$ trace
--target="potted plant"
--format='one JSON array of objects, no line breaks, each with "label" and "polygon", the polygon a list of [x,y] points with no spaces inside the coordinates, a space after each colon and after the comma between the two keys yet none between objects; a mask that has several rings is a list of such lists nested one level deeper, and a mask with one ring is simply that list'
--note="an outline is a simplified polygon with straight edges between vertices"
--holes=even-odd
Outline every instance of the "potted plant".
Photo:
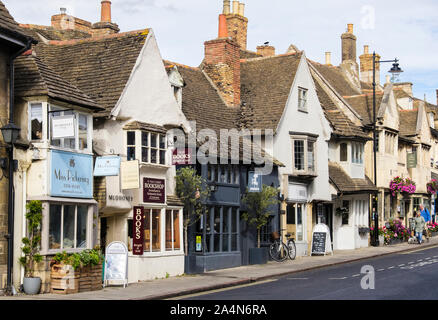
[{"label": "potted plant", "polygon": [[404,196],[415,193],[416,189],[416,185],[414,181],[412,179],[408,178],[404,178],[397,176],[390,181],[390,186],[389,186],[392,196],[396,196],[397,194],[406,195]]},{"label": "potted plant", "polygon": [[261,243],[260,239],[261,233],[261,228],[268,223],[271,212],[270,208],[280,202],[278,199],[278,190],[273,187],[262,185],[262,192],[249,192],[247,191],[242,200],[242,203],[246,206],[246,211],[242,215],[242,219],[248,222],[248,224],[256,227],[257,231],[257,248],[249,248],[249,264],[263,264],[268,262],[268,252],[266,248],[261,248]]},{"label": "potted plant", "polygon": [[28,237],[24,237],[22,240],[23,245],[21,249],[24,255],[18,260],[25,267],[25,276],[23,280],[23,286],[25,294],[35,294],[39,293],[41,286],[41,278],[34,275],[36,264],[42,261],[42,257],[39,253],[39,249],[41,237],[42,206],[41,201],[31,201],[26,205],[27,211],[26,216],[28,233]]},{"label": "potted plant", "polygon": [[437,194],[438,188],[438,181],[435,179],[431,179],[431,181],[427,183],[427,190],[429,194]]}]

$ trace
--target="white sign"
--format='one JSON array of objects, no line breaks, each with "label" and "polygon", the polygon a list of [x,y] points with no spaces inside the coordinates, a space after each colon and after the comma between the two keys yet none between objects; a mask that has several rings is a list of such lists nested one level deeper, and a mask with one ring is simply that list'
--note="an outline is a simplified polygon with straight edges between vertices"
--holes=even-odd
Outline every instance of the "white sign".
[{"label": "white sign", "polygon": [[105,256],[104,284],[104,286],[110,281],[122,281],[124,288],[128,283],[127,271],[128,269],[128,251],[126,245],[122,242],[116,241],[109,244],[106,249]]},{"label": "white sign", "polygon": [[307,201],[308,196],[307,191],[307,187],[306,185],[298,184],[289,184],[288,189],[288,200],[301,201]]},{"label": "white sign", "polygon": [[320,223],[320,224],[315,225],[314,230],[313,228],[312,238],[311,251],[312,249],[311,255],[316,254],[321,254],[325,255],[331,253],[333,256],[333,252],[331,244],[330,230],[328,226],[325,224]]},{"label": "white sign", "polygon": [[121,162],[120,170],[121,172],[121,188],[122,190],[133,189],[140,189],[139,161],[137,160],[133,160],[135,161],[125,161]]},{"label": "white sign", "polygon": [[74,115],[69,115],[65,116],[61,116],[53,117],[52,120],[52,139],[69,138],[74,138],[75,136],[75,126]]}]

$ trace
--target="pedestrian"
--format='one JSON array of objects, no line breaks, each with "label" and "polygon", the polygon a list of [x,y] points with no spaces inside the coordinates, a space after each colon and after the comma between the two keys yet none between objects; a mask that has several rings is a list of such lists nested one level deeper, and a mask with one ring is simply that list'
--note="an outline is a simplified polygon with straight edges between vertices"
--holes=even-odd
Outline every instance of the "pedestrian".
[{"label": "pedestrian", "polygon": [[414,225],[415,235],[419,244],[423,243],[422,242],[423,228],[424,230],[425,224],[425,220],[420,211],[414,211],[415,218],[414,221]]},{"label": "pedestrian", "polygon": [[431,223],[431,216],[427,208],[425,208],[421,203],[420,206],[419,205],[421,216],[424,218],[425,222],[425,236],[428,242],[429,242],[430,236],[429,231],[427,227],[428,224]]}]

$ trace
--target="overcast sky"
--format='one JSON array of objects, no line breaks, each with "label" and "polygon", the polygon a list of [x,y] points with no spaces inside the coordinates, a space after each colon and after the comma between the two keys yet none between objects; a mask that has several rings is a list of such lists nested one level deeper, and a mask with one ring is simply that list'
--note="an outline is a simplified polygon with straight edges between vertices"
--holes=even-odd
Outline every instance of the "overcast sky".
[{"label": "overcast sky", "polygon": [[[383,1],[371,0],[299,0],[242,0],[246,4],[245,15],[249,20],[248,33],[248,49],[255,51],[257,46],[267,41],[276,48],[277,53],[284,53],[291,43],[305,51],[308,58],[323,63],[326,50],[332,52],[332,63],[338,65],[340,61],[341,41],[340,36],[346,29],[348,23],[354,23],[354,33],[358,37],[357,48],[358,56],[363,53],[363,45],[368,44],[372,53],[374,49],[384,60],[399,59],[401,68],[405,71],[401,77],[401,81],[414,82],[414,94],[419,98],[423,98],[425,93],[429,102],[436,103],[436,89],[438,89],[438,60],[436,56],[438,49],[438,1],[434,0],[387,0]],[[191,66],[198,66],[203,57],[203,42],[217,37],[218,15],[222,10],[222,0],[112,0],[112,21],[118,24],[122,32],[153,27],[163,58]],[[66,7],[69,14],[92,22],[100,21],[100,0],[2,0],[18,23],[50,25],[50,16],[59,13],[60,7]],[[381,75],[383,81],[392,64],[383,64]]]}]

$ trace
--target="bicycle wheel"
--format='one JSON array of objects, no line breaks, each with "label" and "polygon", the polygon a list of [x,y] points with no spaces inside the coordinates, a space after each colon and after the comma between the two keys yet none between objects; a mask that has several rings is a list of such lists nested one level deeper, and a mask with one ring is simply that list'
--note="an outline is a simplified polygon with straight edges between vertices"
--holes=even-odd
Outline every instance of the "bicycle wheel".
[{"label": "bicycle wheel", "polygon": [[292,261],[293,260],[296,258],[296,247],[295,243],[293,239],[289,239],[287,242],[288,252],[289,257]]},{"label": "bicycle wheel", "polygon": [[278,241],[276,241],[272,244],[271,244],[269,252],[271,258],[274,260],[278,262],[281,262],[287,259],[288,255],[285,244]]}]

